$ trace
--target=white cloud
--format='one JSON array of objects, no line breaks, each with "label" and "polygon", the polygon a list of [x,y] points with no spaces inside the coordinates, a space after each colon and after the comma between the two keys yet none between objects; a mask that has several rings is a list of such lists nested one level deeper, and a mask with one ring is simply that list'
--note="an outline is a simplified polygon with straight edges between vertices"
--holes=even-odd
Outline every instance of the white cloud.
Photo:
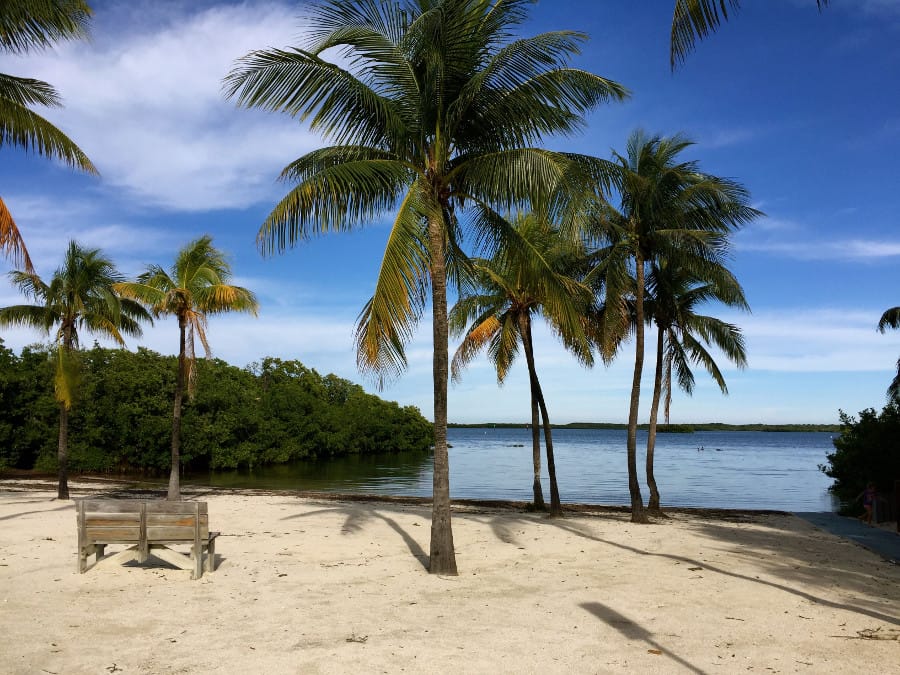
[{"label": "white cloud", "polygon": [[101,202],[81,199],[50,198],[14,195],[3,195],[26,241],[30,255],[40,276],[48,278],[62,261],[62,256],[70,240],[75,240],[84,248],[101,248],[104,254],[114,260],[120,272],[128,276],[134,276],[156,257],[163,256],[166,260],[183,242],[183,233],[156,227],[151,228],[111,218],[103,212]]},{"label": "white cloud", "polygon": [[748,357],[751,371],[764,370],[785,373],[808,372],[878,372],[890,367],[896,359],[899,341],[880,334],[876,330],[874,317],[879,317],[881,310],[841,309],[824,308],[771,310],[751,315],[723,315],[719,318],[741,326],[747,342]]},{"label": "white cloud", "polygon": [[[210,7],[193,14],[180,16],[169,7],[166,21],[151,21],[140,11],[105,16],[104,11],[115,12],[114,8],[98,8],[92,43],[65,43],[56,51],[14,59],[10,69],[48,81],[59,88],[65,100],[65,109],[48,111],[46,116],[63,128],[96,163],[106,183],[122,189],[144,204],[188,211],[246,206],[282,192],[273,184],[282,166],[322,143],[287,116],[236,109],[234,103],[224,100],[220,83],[237,58],[252,50],[295,43],[298,31],[296,10],[283,5],[258,3]],[[152,12],[155,6],[144,2],[140,7]]]}]

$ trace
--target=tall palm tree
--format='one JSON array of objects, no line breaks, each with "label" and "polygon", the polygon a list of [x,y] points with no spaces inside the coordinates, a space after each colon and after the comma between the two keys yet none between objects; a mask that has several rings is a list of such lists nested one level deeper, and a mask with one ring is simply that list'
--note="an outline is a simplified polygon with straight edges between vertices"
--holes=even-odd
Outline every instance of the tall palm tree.
[{"label": "tall palm tree", "polygon": [[[312,236],[376,223],[386,212],[395,214],[374,293],[360,315],[356,336],[358,367],[376,376],[380,385],[406,368],[404,347],[432,294],[435,447],[432,520],[429,571],[442,574],[457,574],[450,517],[449,470],[446,439],[448,359],[447,280],[461,258],[464,226],[482,242],[502,246],[508,226],[495,212],[543,202],[568,163],[566,156],[532,147],[548,134],[576,132],[584,123],[584,113],[607,100],[624,98],[628,93],[613,81],[567,66],[585,35],[562,30],[513,40],[513,31],[527,19],[528,0],[397,0],[393,2],[325,0],[311,8],[309,38],[303,46],[252,52],[241,59],[225,80],[226,93],[241,105],[281,111],[307,122],[333,144],[304,155],[283,169],[282,178],[295,184],[262,224],[256,241],[265,253],[280,251]],[[340,64],[326,60],[325,53],[343,55]]]},{"label": "tall palm tree", "polygon": [[115,288],[124,297],[133,299],[148,307],[154,316],[172,315],[177,318],[179,327],[179,351],[174,404],[171,450],[172,460],[167,499],[180,500],[180,458],[182,407],[185,387],[190,399],[194,395],[196,384],[196,372],[195,339],[199,339],[207,356],[212,356],[206,333],[208,316],[233,311],[249,312],[257,316],[258,304],[253,293],[245,288],[228,284],[231,277],[231,268],[224,254],[213,246],[211,237],[206,235],[190,243],[180,250],[169,272],[157,265],[150,265],[137,281],[116,284]]},{"label": "tall palm tree", "polygon": [[[896,307],[888,309],[884,312],[880,319],[877,327],[878,331],[884,334],[887,328],[895,329],[900,328],[900,307]],[[893,379],[888,388],[887,394],[890,399],[896,400],[900,400],[900,359],[897,360],[897,374]]]},{"label": "tall palm tree", "polygon": [[[722,21],[728,21],[728,10],[737,11],[740,7],[740,0],[675,0],[670,41],[670,65],[673,70],[694,50],[698,42],[717,30]],[[820,11],[829,4],[829,0],[815,0]]]},{"label": "tall palm tree", "polygon": [[679,161],[679,154],[692,144],[680,135],[668,138],[648,135],[639,129],[629,137],[625,156],[613,152],[613,160],[607,163],[607,178],[619,200],[618,209],[607,201],[600,201],[594,212],[586,208],[585,213],[597,219],[594,228],[605,245],[598,250],[598,264],[593,274],[603,279],[606,291],[605,308],[599,318],[604,324],[598,331],[610,341],[603,351],[615,348],[632,321],[635,335],[635,357],[628,419],[627,450],[629,485],[633,522],[647,522],[636,469],[636,440],[644,350],[646,265],[663,258],[677,258],[680,264],[699,270],[705,264],[719,262],[726,249],[728,233],[761,214],[747,205],[749,194],[738,182],[701,173],[696,162]]},{"label": "tall palm tree", "polygon": [[680,388],[688,394],[692,393],[695,380],[690,366],[692,362],[704,366],[725,396],[729,392],[724,378],[714,359],[704,345],[714,344],[732,362],[739,368],[747,367],[745,342],[739,328],[714,317],[697,313],[697,307],[711,301],[717,301],[729,306],[749,310],[742,288],[730,271],[718,263],[708,263],[702,266],[702,280],[691,273],[688,268],[672,261],[663,259],[652,265],[647,284],[647,300],[645,308],[648,321],[653,321],[657,327],[655,375],[649,422],[646,461],[646,477],[649,490],[648,511],[660,513],[660,497],[654,471],[655,443],[660,399],[665,392],[664,421],[669,423],[672,389],[672,373],[674,369]]},{"label": "tall palm tree", "polygon": [[[63,132],[32,110],[30,106],[60,107],[61,102],[57,91],[47,82],[0,73],[0,145],[16,145],[27,151],[59,159],[70,166],[97,175],[97,170],[84,153]],[[91,10],[87,3],[80,0],[4,0],[0,5],[0,52],[19,54],[49,47],[61,40],[85,38]],[[0,197],[0,252],[11,258],[16,266],[22,265],[26,273],[33,273],[33,266],[23,239],[9,210]]]},{"label": "tall palm tree", "polygon": [[453,358],[451,368],[454,381],[460,380],[462,370],[485,346],[496,369],[498,381],[501,385],[514,361],[520,344],[524,351],[529,374],[533,455],[533,494],[535,508],[545,509],[541,485],[540,428],[539,413],[543,427],[551,494],[550,517],[562,516],[562,511],[556,475],[549,414],[536,371],[532,334],[533,316],[541,315],[582,363],[592,366],[591,344],[584,330],[582,318],[592,299],[591,291],[569,275],[578,254],[576,247],[556,230],[532,215],[517,217],[515,229],[521,240],[519,246],[498,253],[490,260],[477,259],[473,261],[474,287],[455,304],[449,315],[450,334],[466,333]]},{"label": "tall palm tree", "polygon": [[9,306],[0,310],[0,326],[24,326],[36,328],[48,334],[55,326],[56,359],[55,392],[60,414],[58,445],[58,499],[68,499],[68,413],[73,404],[77,386],[79,334],[82,330],[113,339],[118,345],[124,345],[123,335],[141,336],[140,321],[149,320],[149,315],[139,304],[120,297],[114,290],[115,284],[123,279],[111,261],[102,255],[100,249],[84,249],[72,240],[67,249],[63,265],[56,270],[48,285],[36,273],[16,270],[10,273],[10,278],[23,294],[32,298],[37,304]]}]

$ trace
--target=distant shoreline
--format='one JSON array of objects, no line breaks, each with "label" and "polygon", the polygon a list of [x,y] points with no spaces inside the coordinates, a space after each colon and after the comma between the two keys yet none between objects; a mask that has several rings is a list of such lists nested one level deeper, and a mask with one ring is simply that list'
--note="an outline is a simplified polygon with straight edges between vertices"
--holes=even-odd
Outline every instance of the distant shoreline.
[{"label": "distant shoreline", "polygon": [[[737,424],[715,423],[698,423],[696,424],[676,424],[668,425],[660,424],[657,428],[657,433],[690,433],[704,431],[753,431],[776,432],[822,432],[837,433],[841,431],[840,425],[836,424]],[[550,426],[555,429],[584,429],[627,430],[627,424],[617,423],[576,422],[567,424],[554,424]],[[524,423],[477,423],[471,424],[449,423],[447,428],[499,428],[503,429],[526,428],[531,424]],[[648,424],[642,424],[637,426],[641,430],[648,430]]]}]

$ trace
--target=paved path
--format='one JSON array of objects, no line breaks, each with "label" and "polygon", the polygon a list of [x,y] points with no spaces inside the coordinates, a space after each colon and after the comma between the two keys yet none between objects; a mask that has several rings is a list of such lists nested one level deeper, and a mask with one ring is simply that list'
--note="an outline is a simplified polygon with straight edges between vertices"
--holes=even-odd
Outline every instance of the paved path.
[{"label": "paved path", "polygon": [[897,532],[869,526],[854,518],[841,516],[835,513],[821,512],[796,512],[795,515],[806,520],[822,530],[853,541],[895,563],[900,564],[900,536]]}]

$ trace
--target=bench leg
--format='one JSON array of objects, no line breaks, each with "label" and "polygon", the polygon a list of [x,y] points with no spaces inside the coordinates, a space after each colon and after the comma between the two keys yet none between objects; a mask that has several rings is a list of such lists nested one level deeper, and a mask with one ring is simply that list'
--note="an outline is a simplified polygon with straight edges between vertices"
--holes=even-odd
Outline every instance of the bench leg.
[{"label": "bench leg", "polygon": [[95,559],[97,562],[104,556],[106,544],[95,544],[95,551],[96,555]]},{"label": "bench leg", "polygon": [[215,554],[215,539],[212,539],[208,544],[206,564],[206,571],[211,572],[214,570]]},{"label": "bench leg", "polygon": [[89,554],[90,554],[88,549],[84,547],[80,547],[78,555],[78,572],[82,574],[86,572],[87,568],[87,559]]},{"label": "bench leg", "polygon": [[191,578],[194,579],[198,579],[202,577],[203,569],[203,562],[202,549],[198,551],[191,547],[191,555],[193,566]]}]

